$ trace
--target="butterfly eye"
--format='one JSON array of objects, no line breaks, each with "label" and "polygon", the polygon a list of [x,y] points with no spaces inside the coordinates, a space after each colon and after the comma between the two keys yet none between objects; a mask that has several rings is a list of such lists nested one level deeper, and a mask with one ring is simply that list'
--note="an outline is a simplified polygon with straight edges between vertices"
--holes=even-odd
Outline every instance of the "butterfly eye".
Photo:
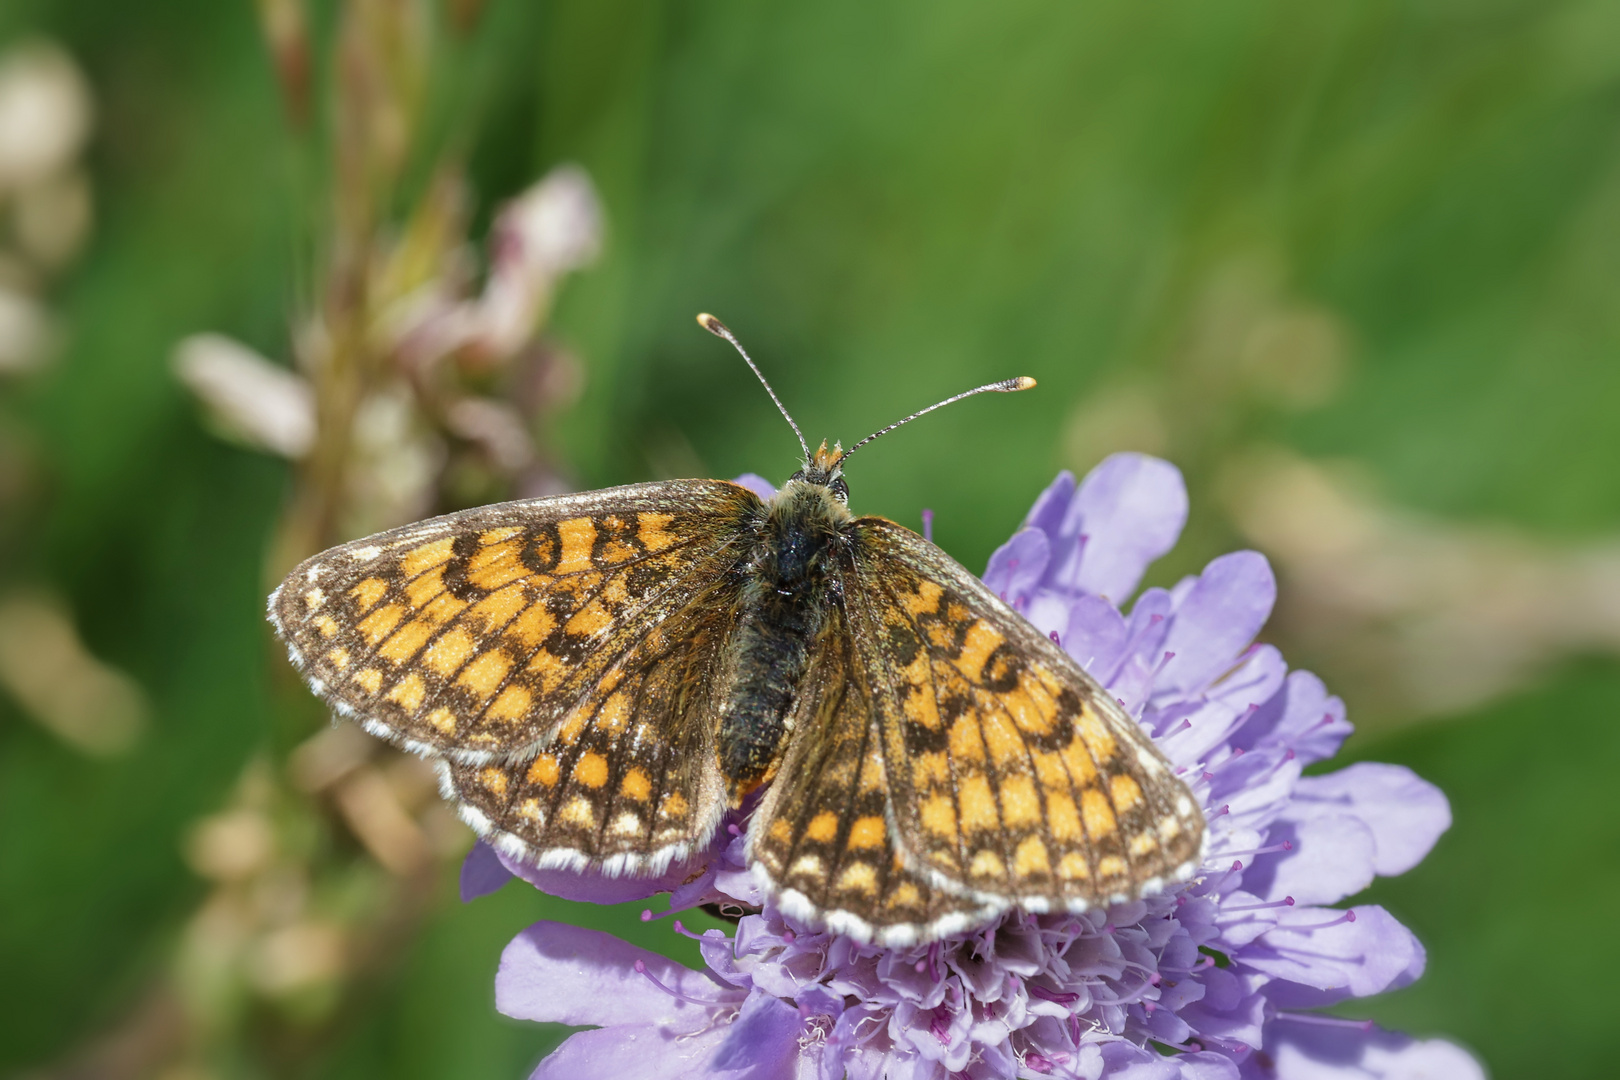
[{"label": "butterfly eye", "polygon": [[805,479],[805,470],[800,469],[789,477],[788,482],[791,483],[797,481],[801,481]]},{"label": "butterfly eye", "polygon": [[843,477],[839,476],[832,481],[828,486],[833,495],[842,503],[847,504],[849,492],[847,484]]}]

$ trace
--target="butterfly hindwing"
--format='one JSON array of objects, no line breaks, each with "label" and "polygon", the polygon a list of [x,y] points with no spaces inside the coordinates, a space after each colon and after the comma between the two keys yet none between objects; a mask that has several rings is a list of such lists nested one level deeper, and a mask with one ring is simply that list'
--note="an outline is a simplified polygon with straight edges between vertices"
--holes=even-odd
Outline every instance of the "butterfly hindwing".
[{"label": "butterfly hindwing", "polygon": [[761,511],[759,498],[740,486],[720,481],[684,480],[626,486],[587,494],[486,506],[412,525],[331,549],[298,566],[271,599],[271,618],[312,687],[339,712],[358,720],[373,732],[413,749],[470,763],[528,753],[551,736],[587,692],[667,616],[685,607],[733,566],[741,532]]},{"label": "butterfly hindwing", "polygon": [[748,859],[765,877],[784,910],[805,921],[885,945],[900,947],[962,929],[993,916],[997,907],[937,888],[904,865],[894,843],[879,725],[875,721],[869,691],[861,679],[846,626],[830,626],[804,680],[795,711],[793,739],[777,779],[754,814],[748,842]]},{"label": "butterfly hindwing", "polygon": [[724,654],[736,598],[736,583],[724,580],[711,586],[620,656],[564,718],[554,737],[531,758],[479,764],[441,764],[446,795],[460,802],[463,816],[496,847],[541,867],[579,868],[591,863],[615,872],[656,873],[707,841],[726,806],[724,783],[717,766],[713,738]]},{"label": "butterfly hindwing", "polygon": [[855,587],[845,589],[857,658],[870,680],[898,846],[907,862],[936,885],[987,902],[1018,903],[1029,909],[1073,909],[1135,897],[1190,874],[1200,854],[1204,825],[1200,810],[1137,723],[1056,644],[1005,605],[976,578],[924,539],[882,518],[858,518],[853,535]]}]

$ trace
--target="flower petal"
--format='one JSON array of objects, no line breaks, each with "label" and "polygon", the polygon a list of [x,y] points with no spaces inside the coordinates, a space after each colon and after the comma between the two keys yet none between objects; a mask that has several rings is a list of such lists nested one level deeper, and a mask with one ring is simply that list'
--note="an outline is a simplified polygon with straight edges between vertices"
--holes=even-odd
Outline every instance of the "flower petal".
[{"label": "flower petal", "polygon": [[696,1080],[713,1075],[707,1061],[726,1033],[724,1026],[685,1037],[655,1025],[626,1025],[574,1033],[545,1058],[531,1075],[531,1080]]},{"label": "flower petal", "polygon": [[1174,1059],[1161,1056],[1157,1053],[1124,1041],[1113,1041],[1102,1044],[1101,1053],[1105,1065],[1103,1075],[1110,1080],[1179,1080],[1181,1073]]},{"label": "flower petal", "polygon": [[1239,1080],[1240,1074],[1238,1066],[1229,1058],[1210,1051],[1178,1055],[1174,1060],[1179,1069],[1182,1080]]},{"label": "flower petal", "polygon": [[804,1027],[798,1011],[775,995],[755,991],[746,999],[738,1016],[728,1027],[725,1038],[710,1061],[710,1067],[717,1071],[737,1070],[738,1080],[769,1080],[776,1077],[793,1077],[798,1053],[798,1037]]},{"label": "flower petal", "polygon": [[1269,1029],[1278,1080],[1484,1080],[1485,1074],[1478,1062],[1462,1048],[1440,1039],[1420,1040],[1381,1030],[1361,1031],[1351,1027],[1292,1022],[1282,1019]]},{"label": "flower petal", "polygon": [[1163,738],[1161,748],[1173,764],[1189,766],[1208,760],[1216,749],[1227,742],[1234,728],[1240,726],[1285,684],[1286,666],[1279,651],[1268,645],[1248,649],[1239,663],[1230,667],[1219,685],[1203,696],[1202,701],[1171,710],[1189,723],[1178,729],[1175,724]]},{"label": "flower petal", "polygon": [[1309,671],[1296,670],[1289,675],[1283,691],[1264,704],[1232,738],[1232,744],[1247,751],[1263,745],[1278,745],[1292,750],[1306,763],[1332,757],[1352,729],[1345,719],[1343,702],[1338,698],[1329,696],[1321,680]]},{"label": "flower petal", "polygon": [[1203,1001],[1192,1003],[1181,1010],[1180,1014],[1199,1035],[1229,1041],[1236,1041],[1251,1047],[1259,1045],[1262,1038],[1267,1001],[1261,993],[1252,993],[1244,996],[1234,1007],[1224,1010],[1209,1009]]},{"label": "flower petal", "polygon": [[1026,528],[1017,533],[993,553],[983,577],[984,583],[1016,610],[1024,613],[1029,608],[1032,595],[1047,568],[1051,551],[1048,535],[1040,529]]},{"label": "flower petal", "polygon": [[1267,832],[1266,846],[1291,843],[1290,851],[1258,857],[1244,873],[1244,888],[1271,901],[1290,896],[1300,905],[1329,905],[1359,892],[1373,882],[1378,847],[1372,830],[1359,818],[1346,814],[1327,814],[1302,821],[1279,821]]},{"label": "flower petal", "polygon": [[[743,995],[704,972],[695,972],[667,958],[632,945],[606,933],[551,921],[540,921],[525,929],[504,949],[496,978],[496,1005],[500,1012],[515,1018],[575,1025],[665,1025],[676,1031],[697,1031],[709,1023],[716,1009],[680,1000],[653,983],[653,979],[689,998],[733,1007]],[[646,974],[635,970],[637,959],[644,963]]]},{"label": "flower petal", "polygon": [[1198,691],[1205,688],[1231,668],[1268,619],[1276,597],[1276,580],[1265,557],[1255,551],[1240,551],[1221,556],[1210,562],[1179,603],[1164,643],[1164,650],[1175,654],[1155,681],[1156,690]]},{"label": "flower petal", "polygon": [[1127,642],[1127,626],[1124,619],[1113,605],[1099,597],[1083,593],[1071,604],[1066,630],[1060,630],[1060,644],[1089,673],[1100,681],[1111,676],[1117,667]]},{"label": "flower petal", "polygon": [[1335,773],[1303,778],[1296,787],[1294,804],[1287,815],[1295,818],[1318,814],[1350,813],[1366,823],[1376,840],[1376,873],[1386,876],[1397,875],[1412,868],[1425,857],[1452,820],[1448,801],[1442,792],[1404,766],[1366,762],[1354,764]]},{"label": "flower petal", "polygon": [[1107,458],[1087,475],[1074,496],[1054,546],[1053,582],[1107,597],[1120,605],[1134,593],[1147,567],[1174,546],[1186,521],[1188,509],[1187,491],[1179,469],[1164,460],[1134,453],[1117,453]]},{"label": "flower petal", "polygon": [[496,852],[480,839],[471,849],[464,860],[459,877],[460,900],[467,902],[496,891],[512,879],[513,875],[500,860]]},{"label": "flower petal", "polygon": [[745,473],[735,478],[733,482],[747,488],[763,500],[769,501],[777,492],[777,488],[763,477],[753,473]]},{"label": "flower petal", "polygon": [[1055,543],[1059,538],[1076,490],[1076,481],[1072,472],[1064,469],[1037,498],[1026,518],[1023,527],[1039,529],[1047,534]]},{"label": "flower petal", "polygon": [[1421,968],[1423,949],[1411,932],[1379,906],[1367,905],[1353,908],[1355,922],[1346,921],[1333,909],[1288,907],[1279,916],[1278,925],[1241,951],[1241,963],[1272,978],[1326,993],[1293,995],[1286,986],[1274,982],[1267,987],[1268,997],[1278,1004],[1314,1006],[1349,997],[1367,996],[1411,980]]}]

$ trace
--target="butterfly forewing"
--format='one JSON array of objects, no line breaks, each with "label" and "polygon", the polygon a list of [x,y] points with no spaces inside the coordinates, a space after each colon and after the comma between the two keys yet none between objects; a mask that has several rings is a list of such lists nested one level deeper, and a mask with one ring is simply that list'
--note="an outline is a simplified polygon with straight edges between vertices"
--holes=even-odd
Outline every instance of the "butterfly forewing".
[{"label": "butterfly forewing", "polygon": [[614,871],[656,873],[702,844],[715,829],[725,805],[724,782],[717,767],[713,738],[721,667],[738,586],[726,578],[714,584],[640,640],[608,669],[564,718],[554,737],[531,758],[479,764],[443,765],[446,794],[461,802],[463,815],[495,846],[537,865],[578,868],[593,862]]},{"label": "butterfly forewing", "polygon": [[846,629],[839,616],[810,667],[795,712],[794,737],[778,778],[755,813],[749,836],[748,859],[764,872],[779,903],[794,916],[885,945],[902,946],[965,928],[992,917],[998,906],[938,889],[906,866],[896,849],[888,807],[888,788],[881,746],[882,735]]},{"label": "butterfly forewing", "polygon": [[669,615],[687,606],[734,566],[739,538],[762,504],[750,491],[726,482],[688,480],[626,486],[582,495],[494,505],[423,522],[329,550],[299,565],[271,598],[271,617],[312,687],[340,712],[360,720],[371,731],[417,750],[477,763],[528,753],[551,737],[580,700]]},{"label": "butterfly forewing", "polygon": [[977,579],[922,538],[881,518],[861,518],[853,534],[856,587],[846,589],[854,647],[873,688],[874,715],[881,726],[889,802],[903,857],[939,887],[987,901],[1017,902],[1029,908],[1077,908],[1131,898],[1191,874],[1205,830],[1201,812],[1137,723],[1061,649],[999,600]]}]

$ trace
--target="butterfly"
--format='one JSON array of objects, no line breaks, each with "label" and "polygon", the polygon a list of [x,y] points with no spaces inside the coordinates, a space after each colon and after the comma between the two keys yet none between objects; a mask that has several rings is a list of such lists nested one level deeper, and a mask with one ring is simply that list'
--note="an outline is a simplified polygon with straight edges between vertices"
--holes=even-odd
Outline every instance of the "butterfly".
[{"label": "butterfly", "polygon": [[698,322],[741,352],[799,437],[803,467],[769,500],[729,481],[671,480],[469,509],[325,550],[297,567],[270,598],[270,618],[315,694],[374,734],[439,762],[443,788],[475,831],[508,855],[539,866],[652,876],[709,848],[728,811],[750,808],[744,852],[753,876],[788,916],[862,940],[896,948],[968,931],[1011,909],[1072,912],[1150,894],[1191,876],[1200,860],[1206,825],[1196,801],[1137,723],[1078,663],[939,548],[894,521],[851,513],[843,465],[859,447],[926,412],[979,392],[1025,390],[1034,379],[1012,379],[959,394],[843,449],[811,449],[751,358],[720,320],[704,314]]}]

